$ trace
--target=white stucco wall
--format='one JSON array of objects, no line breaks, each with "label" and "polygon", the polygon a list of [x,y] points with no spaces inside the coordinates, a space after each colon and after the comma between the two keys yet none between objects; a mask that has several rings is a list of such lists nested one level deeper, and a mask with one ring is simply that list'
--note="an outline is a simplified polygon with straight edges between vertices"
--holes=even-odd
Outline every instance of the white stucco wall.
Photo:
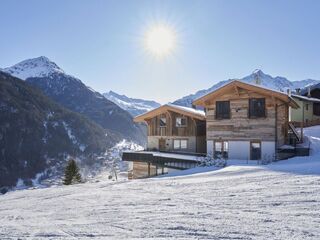
[{"label": "white stucco wall", "polygon": [[207,155],[212,156],[213,156],[213,149],[214,151],[213,146],[213,140],[208,140],[206,141],[207,143]]},{"label": "white stucco wall", "polygon": [[246,160],[250,159],[250,141],[229,141],[229,159],[233,159]]},{"label": "white stucco wall", "polygon": [[[250,141],[228,141],[229,145],[229,149],[228,158],[231,159],[246,160],[250,160]],[[261,144],[261,158],[267,160],[268,160],[274,157],[275,151],[275,142],[271,141],[262,141]],[[209,151],[213,156],[214,145],[214,141],[208,139],[207,144],[207,152],[209,155]]]},{"label": "white stucco wall", "polygon": [[147,148],[150,149],[158,149],[159,147],[159,139],[158,137],[148,136]]},{"label": "white stucco wall", "polygon": [[262,151],[261,154],[262,159],[267,160],[271,158],[274,158],[275,154],[275,142],[271,141],[262,141],[261,144]]}]

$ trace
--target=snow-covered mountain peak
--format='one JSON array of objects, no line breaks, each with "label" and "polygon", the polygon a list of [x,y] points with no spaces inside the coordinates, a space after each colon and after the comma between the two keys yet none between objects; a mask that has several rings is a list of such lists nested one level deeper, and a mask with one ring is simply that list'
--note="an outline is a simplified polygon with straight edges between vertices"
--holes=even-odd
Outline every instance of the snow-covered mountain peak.
[{"label": "snow-covered mountain peak", "polygon": [[126,95],[122,95],[112,91],[103,94],[105,98],[113,102],[123,109],[129,112],[132,116],[136,116],[140,114],[144,113],[160,106],[160,104],[154,101],[127,97]]},{"label": "snow-covered mountain peak", "polygon": [[[269,88],[285,92],[288,89],[294,90],[298,88],[304,88],[307,86],[319,83],[319,81],[310,79],[295,81],[291,81],[284,77],[279,76],[273,77],[270,75],[265,73],[261,70],[257,70],[247,76],[236,80],[242,81],[248,83],[258,83],[263,86]],[[200,90],[197,92],[184,97],[173,102],[175,104],[190,107],[194,99],[198,98],[212,91],[235,79],[229,79],[227,80],[221,81],[215,84],[211,87],[207,89]]]},{"label": "snow-covered mountain peak", "polygon": [[64,71],[55,63],[51,61],[51,60],[44,56],[39,57],[25,60],[5,69],[4,67],[3,71],[9,73],[9,74],[24,80],[28,78],[35,77],[46,77],[54,73],[64,73]]}]

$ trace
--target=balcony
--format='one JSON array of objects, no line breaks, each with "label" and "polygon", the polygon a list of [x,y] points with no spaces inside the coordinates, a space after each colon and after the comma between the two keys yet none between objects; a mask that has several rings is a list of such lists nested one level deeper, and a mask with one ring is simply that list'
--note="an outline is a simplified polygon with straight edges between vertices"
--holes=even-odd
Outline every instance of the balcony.
[{"label": "balcony", "polygon": [[201,158],[205,156],[204,154],[191,153],[179,152],[170,152],[148,151],[140,151],[138,152],[123,152],[122,159],[123,161],[142,162],[146,162],[158,166],[181,170],[188,169],[194,167],[196,167],[199,162]]}]

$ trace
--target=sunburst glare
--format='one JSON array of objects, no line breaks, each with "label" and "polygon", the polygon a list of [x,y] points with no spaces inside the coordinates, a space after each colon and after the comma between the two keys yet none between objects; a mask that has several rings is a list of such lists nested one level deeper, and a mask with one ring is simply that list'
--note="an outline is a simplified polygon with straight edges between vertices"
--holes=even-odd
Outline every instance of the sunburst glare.
[{"label": "sunburst glare", "polygon": [[147,29],[144,35],[144,47],[148,53],[149,53],[155,57],[161,59],[166,57],[172,54],[175,50],[177,46],[177,34],[174,28],[173,27],[166,24],[154,24]]}]

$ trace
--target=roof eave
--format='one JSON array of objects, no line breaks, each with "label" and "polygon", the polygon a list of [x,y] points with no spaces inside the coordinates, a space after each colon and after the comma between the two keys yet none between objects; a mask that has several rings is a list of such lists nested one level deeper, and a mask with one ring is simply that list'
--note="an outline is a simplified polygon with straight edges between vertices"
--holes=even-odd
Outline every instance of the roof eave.
[{"label": "roof eave", "polygon": [[176,108],[172,107],[169,105],[164,105],[157,108],[143,114],[137,116],[133,119],[135,123],[136,122],[144,122],[149,119],[165,112],[170,110],[171,111],[179,113],[183,115],[189,116],[189,117],[204,121],[205,119],[205,115],[196,114]]}]

